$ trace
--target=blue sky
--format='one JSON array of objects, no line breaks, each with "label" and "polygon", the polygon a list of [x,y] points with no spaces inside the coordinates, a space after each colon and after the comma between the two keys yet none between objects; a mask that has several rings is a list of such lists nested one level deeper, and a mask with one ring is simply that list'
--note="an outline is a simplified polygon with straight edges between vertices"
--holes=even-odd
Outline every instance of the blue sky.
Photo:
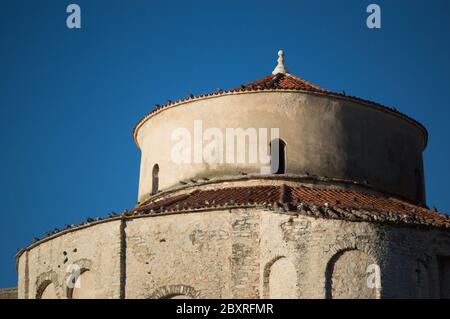
[{"label": "blue sky", "polygon": [[[450,213],[447,183],[450,178],[448,141],[450,133],[450,40],[450,0],[420,1],[374,1],[382,8],[382,30],[371,30],[366,27],[366,6],[373,2],[356,0],[334,1],[223,1],[59,0],[1,0],[0,5],[0,136],[1,206],[0,287],[15,286],[17,281],[14,256],[18,248],[26,246],[34,236],[41,237],[47,230],[132,207],[136,204],[140,154],[131,137],[133,127],[139,118],[159,103],[220,88],[231,88],[269,74],[275,66],[277,49],[284,49],[289,71],[330,90],[341,91],[392,106],[423,123],[430,132],[429,144],[424,154],[428,205]],[[70,31],[66,26],[66,7],[71,3],[79,4],[82,11],[82,29]]]}]

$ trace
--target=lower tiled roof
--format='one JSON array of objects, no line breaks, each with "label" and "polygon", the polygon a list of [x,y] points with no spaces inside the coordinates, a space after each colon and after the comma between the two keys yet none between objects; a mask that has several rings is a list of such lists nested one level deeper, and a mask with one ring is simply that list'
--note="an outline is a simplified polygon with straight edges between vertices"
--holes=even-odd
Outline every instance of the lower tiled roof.
[{"label": "lower tiled roof", "polygon": [[431,226],[450,229],[450,217],[432,210],[422,207],[391,197],[387,197],[355,191],[324,188],[313,188],[301,186],[295,187],[284,185],[278,186],[265,186],[235,187],[205,190],[196,190],[190,193],[157,200],[150,203],[125,212],[125,216],[145,214],[158,214],[164,212],[177,212],[211,208],[260,206],[270,208],[281,209],[287,211],[295,211],[316,217],[342,219],[357,221],[368,221],[388,223],[399,223],[413,225]]},{"label": "lower tiled roof", "polygon": [[[277,185],[238,187],[231,187],[215,189],[198,189],[188,193],[156,199],[149,203],[119,214],[112,212],[105,218],[89,218],[78,225],[67,225],[62,229],[55,229],[46,233],[44,238],[34,238],[28,249],[52,237],[83,227],[112,220],[132,218],[148,215],[157,215],[171,213],[178,213],[207,210],[246,208],[260,208],[282,212],[292,212],[318,218],[340,219],[358,222],[363,221],[414,227],[438,228],[439,229],[450,230],[450,217],[433,210],[411,204],[396,198],[365,193],[358,191],[323,188],[313,188],[302,186],[288,186],[283,184]],[[16,258],[24,252],[24,248],[17,253]]]}]

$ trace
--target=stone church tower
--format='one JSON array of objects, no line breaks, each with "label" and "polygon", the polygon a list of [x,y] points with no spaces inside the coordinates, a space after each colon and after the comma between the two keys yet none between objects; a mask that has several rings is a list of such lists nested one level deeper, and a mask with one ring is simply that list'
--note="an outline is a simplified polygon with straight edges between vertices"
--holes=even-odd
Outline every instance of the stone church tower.
[{"label": "stone church tower", "polygon": [[324,89],[288,72],[280,50],[277,65],[272,74],[230,90],[189,97],[156,108],[140,120],[134,129],[133,136],[142,153],[137,207],[120,214],[114,214],[48,233],[45,238],[36,240],[17,254],[18,286],[19,298],[450,298],[450,218],[426,207],[422,153],[427,143],[427,131],[419,122],[395,110],[369,101]]}]

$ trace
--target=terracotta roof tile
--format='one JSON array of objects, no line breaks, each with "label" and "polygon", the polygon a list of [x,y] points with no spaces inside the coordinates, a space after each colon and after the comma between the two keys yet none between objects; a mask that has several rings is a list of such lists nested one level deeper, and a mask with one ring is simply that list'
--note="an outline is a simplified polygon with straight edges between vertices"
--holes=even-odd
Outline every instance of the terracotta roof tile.
[{"label": "terracotta roof tile", "polygon": [[[320,217],[324,217],[385,222],[432,226],[442,228],[450,228],[450,218],[437,212],[391,197],[386,197],[349,190],[341,190],[324,188],[294,187],[282,185],[275,186],[234,187],[210,190],[197,190],[190,193],[156,201],[126,212],[125,215],[157,213],[165,211],[178,211],[219,207],[260,206],[266,205],[271,206],[282,206],[289,210],[306,209],[313,215]],[[310,212],[316,208],[323,209],[317,212]]]},{"label": "terracotta roof tile", "polygon": [[30,246],[37,245],[42,241],[73,229],[114,219],[131,218],[142,215],[201,210],[206,209],[257,207],[274,210],[290,211],[318,218],[340,219],[354,221],[364,221],[408,226],[413,227],[431,227],[450,230],[450,217],[429,209],[417,206],[395,198],[379,196],[356,191],[305,187],[303,186],[293,187],[284,185],[276,186],[233,187],[209,190],[196,190],[188,193],[157,200],[133,209],[125,211],[121,214],[112,213],[106,218],[89,219],[77,225],[68,225],[63,229],[55,229],[46,233],[45,238],[35,238]]},{"label": "terracotta roof tile", "polygon": [[261,89],[276,89],[299,90],[305,90],[318,92],[325,93],[331,93],[331,91],[321,88],[299,77],[289,74],[285,74],[279,73],[275,75],[271,74],[266,76],[262,78],[243,85],[230,91],[250,90]]}]

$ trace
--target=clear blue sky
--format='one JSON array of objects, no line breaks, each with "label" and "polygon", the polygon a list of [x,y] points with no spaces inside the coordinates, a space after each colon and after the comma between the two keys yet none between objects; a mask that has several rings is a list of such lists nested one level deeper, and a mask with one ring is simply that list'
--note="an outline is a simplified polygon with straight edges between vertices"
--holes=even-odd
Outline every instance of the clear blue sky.
[{"label": "clear blue sky", "polygon": [[[275,65],[277,49],[285,49],[287,65],[290,71],[328,89],[341,91],[392,106],[423,123],[430,132],[429,144],[424,154],[428,205],[450,213],[448,185],[450,178],[449,160],[450,110],[450,0],[418,1],[300,1],[228,1],[60,0],[0,0],[0,128],[1,158],[0,287],[15,286],[17,281],[13,256],[18,248],[26,246],[34,236],[42,236],[45,231],[98,216],[132,207],[136,203],[140,154],[131,137],[133,125],[157,103],[222,88],[230,88],[269,74]],[[67,4],[76,2],[82,8],[82,30],[69,30],[65,25]],[[366,6],[374,2],[382,7],[382,30],[369,30],[366,26]]]}]

